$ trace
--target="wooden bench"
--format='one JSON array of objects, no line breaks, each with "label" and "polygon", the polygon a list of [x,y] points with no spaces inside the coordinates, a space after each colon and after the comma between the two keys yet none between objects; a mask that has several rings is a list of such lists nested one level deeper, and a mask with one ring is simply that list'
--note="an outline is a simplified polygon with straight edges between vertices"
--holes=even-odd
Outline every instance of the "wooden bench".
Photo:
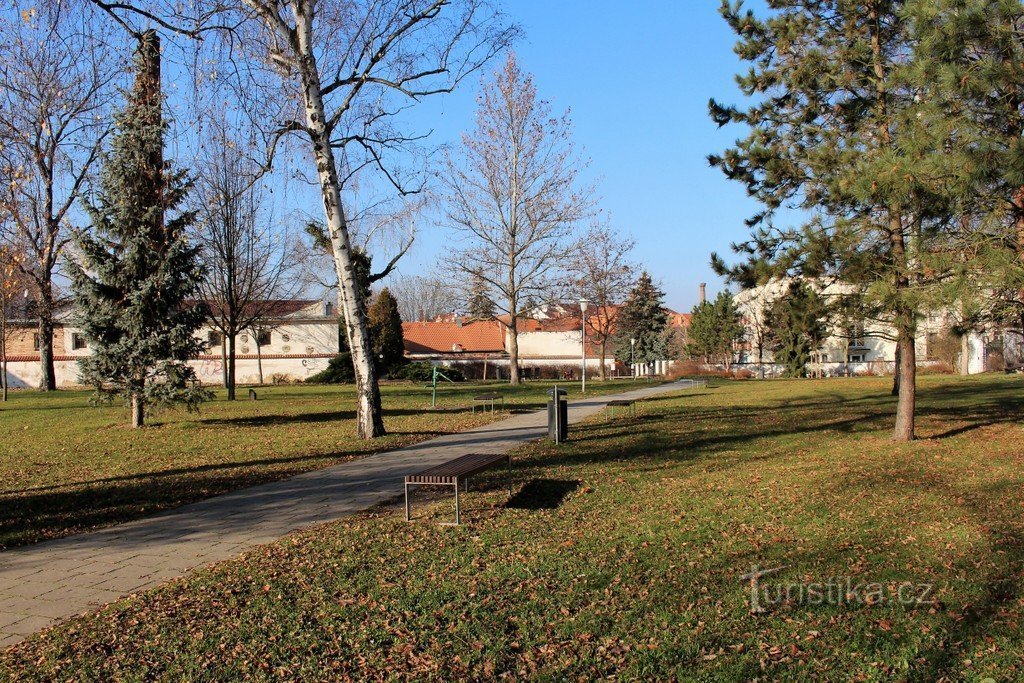
[{"label": "wooden bench", "polygon": [[500,399],[503,411],[505,409],[503,394],[495,392],[478,395],[473,397],[473,411],[475,414],[475,409],[479,403],[483,409],[486,409],[486,403],[490,402],[491,411],[493,414],[495,407],[495,402]]},{"label": "wooden bench", "polygon": [[617,399],[606,402],[606,407],[611,408],[628,408],[631,416],[635,416],[635,400],[629,399]]},{"label": "wooden bench", "polygon": [[430,486],[454,486],[456,510],[455,525],[461,524],[459,491],[460,483],[467,492],[469,477],[496,466],[505,463],[509,470],[509,493],[511,497],[511,456],[507,454],[468,454],[409,475],[405,476],[405,520],[410,521],[409,485]]}]

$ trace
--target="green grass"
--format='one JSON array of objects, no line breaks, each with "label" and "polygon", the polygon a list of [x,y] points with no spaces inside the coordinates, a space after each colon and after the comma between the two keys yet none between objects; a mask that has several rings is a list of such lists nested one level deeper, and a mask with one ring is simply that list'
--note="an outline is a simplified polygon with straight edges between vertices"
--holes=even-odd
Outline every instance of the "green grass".
[{"label": "green grass", "polygon": [[[0,412],[0,548],[54,538],[147,515],[218,494],[324,467],[371,452],[391,449],[445,433],[463,430],[504,416],[500,413],[471,412],[471,397],[482,390],[482,384],[444,384],[439,390],[439,411],[430,409],[430,388],[408,383],[393,383],[381,387],[388,437],[370,442],[354,439],[354,389],[350,386],[283,385],[258,389],[259,400],[227,402],[222,393],[197,415],[173,410],[152,416],[152,425],[137,431],[127,426],[127,410],[122,407],[93,407],[86,392],[14,392]],[[533,382],[517,388],[489,382],[486,389],[502,391],[510,410],[542,407],[551,383]],[[594,383],[588,394],[629,389],[631,381]],[[579,385],[564,385],[575,396]]]},{"label": "green grass", "polygon": [[[597,419],[574,429],[570,444],[535,443],[516,451],[515,496],[509,504],[497,471],[466,497],[462,528],[434,525],[451,514],[448,496],[420,506],[422,518],[406,525],[397,507],[386,507],[297,534],[46,631],[0,655],[0,680],[181,680],[490,679],[591,680],[607,676],[625,680],[1006,680],[1022,678],[1024,603],[1024,483],[1021,378],[989,376],[969,379],[926,377],[921,381],[919,441],[908,445],[889,442],[894,404],[887,379],[742,382],[649,401],[637,419]],[[751,614],[750,588],[738,578],[753,567],[785,569],[762,579],[764,587],[824,582],[833,577],[884,584],[892,592],[905,583],[933,583],[936,604],[906,606],[890,601],[820,605],[791,601]]]}]

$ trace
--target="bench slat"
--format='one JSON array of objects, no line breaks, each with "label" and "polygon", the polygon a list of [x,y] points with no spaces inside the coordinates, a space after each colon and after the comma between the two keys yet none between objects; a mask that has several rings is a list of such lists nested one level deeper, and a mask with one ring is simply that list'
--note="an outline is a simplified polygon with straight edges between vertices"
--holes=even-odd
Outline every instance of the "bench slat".
[{"label": "bench slat", "polygon": [[470,476],[501,463],[507,462],[508,458],[507,454],[469,454],[406,476],[405,483],[438,484],[454,484],[456,477]]}]

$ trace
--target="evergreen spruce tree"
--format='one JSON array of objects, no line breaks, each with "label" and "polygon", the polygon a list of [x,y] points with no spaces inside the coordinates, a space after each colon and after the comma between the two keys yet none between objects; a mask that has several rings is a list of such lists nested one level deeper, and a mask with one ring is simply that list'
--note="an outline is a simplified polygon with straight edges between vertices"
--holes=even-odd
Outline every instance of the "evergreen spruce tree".
[{"label": "evergreen spruce tree", "polygon": [[121,396],[130,404],[132,427],[143,427],[147,407],[181,404],[194,410],[211,395],[201,387],[187,361],[204,350],[205,344],[195,336],[204,321],[205,311],[187,302],[198,290],[202,274],[198,264],[197,248],[188,243],[185,230],[194,217],[185,211],[170,219],[166,214],[181,204],[189,185],[182,171],[171,171],[163,161],[164,126],[160,85],[159,40],[154,31],[143,34],[136,57],[136,79],[125,110],[116,117],[116,130],[109,154],[104,159],[99,190],[87,208],[93,224],[92,234],[80,233],[75,238],[82,262],[70,264],[77,314],[92,347],[92,354],[80,361],[81,376],[104,396]]},{"label": "evergreen spruce tree", "polygon": [[712,301],[705,301],[699,304],[693,309],[687,336],[687,352],[692,357],[700,358],[706,362],[722,362],[728,367],[732,364],[734,345],[743,338],[744,330],[739,311],[731,294],[724,290]]},{"label": "evergreen spruce tree", "polygon": [[474,275],[470,287],[468,306],[468,314],[471,318],[479,320],[489,320],[494,318],[496,314],[495,305],[489,294],[486,281],[478,275]]},{"label": "evergreen spruce tree", "polygon": [[392,295],[389,289],[383,288],[369,308],[367,316],[371,335],[373,352],[381,374],[385,374],[400,366],[404,360],[404,341],[401,318],[396,298]]},{"label": "evergreen spruce tree", "polygon": [[768,324],[768,346],[772,351],[775,362],[785,365],[785,377],[806,377],[806,365],[811,359],[811,354],[820,347],[827,334],[827,308],[823,299],[812,289],[801,281],[795,280],[790,283],[786,294],[767,306],[765,317]]},{"label": "evergreen spruce tree", "polygon": [[[708,158],[730,178],[743,183],[764,208],[748,221],[754,231],[748,242],[734,246],[742,262],[729,267],[716,254],[711,258],[715,270],[743,286],[762,284],[775,277],[826,275],[852,285],[856,296],[863,299],[877,321],[894,328],[899,352],[900,387],[893,438],[913,440],[916,393],[915,340],[920,313],[945,269],[934,261],[947,255],[954,226],[948,181],[949,155],[955,133],[950,121],[931,115],[936,105],[909,75],[908,64],[916,44],[901,0],[788,0],[772,3],[772,11],[761,19],[739,3],[724,0],[721,12],[738,37],[736,52],[751,68],[736,79],[749,104],[745,109],[711,102],[711,115],[720,126],[735,122],[750,132],[722,155]],[[773,223],[780,209],[793,209],[809,218],[801,225],[790,229]]]},{"label": "evergreen spruce tree", "polygon": [[[616,358],[624,363],[645,364],[666,359],[665,336],[668,316],[663,303],[664,293],[656,287],[650,275],[645,270],[634,287],[619,317],[619,330],[616,336]],[[630,343],[635,338],[635,346]]]}]

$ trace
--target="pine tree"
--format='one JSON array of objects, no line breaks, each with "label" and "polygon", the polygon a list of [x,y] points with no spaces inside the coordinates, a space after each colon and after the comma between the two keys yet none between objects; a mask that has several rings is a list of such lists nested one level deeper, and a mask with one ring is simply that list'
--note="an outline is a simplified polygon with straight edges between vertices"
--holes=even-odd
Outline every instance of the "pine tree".
[{"label": "pine tree", "polygon": [[478,275],[474,274],[471,281],[468,304],[468,313],[471,318],[479,320],[491,320],[496,316],[495,305],[489,293],[487,283],[483,278]]},{"label": "pine tree", "polygon": [[782,363],[785,367],[785,377],[806,377],[806,365],[811,359],[811,354],[820,347],[827,334],[827,308],[823,299],[812,289],[800,280],[794,280],[790,284],[785,295],[768,305],[765,315],[769,330],[768,343],[776,363]]},{"label": "pine tree", "polygon": [[728,366],[732,364],[734,345],[743,338],[744,330],[740,314],[731,294],[724,290],[712,301],[701,302],[693,309],[687,336],[687,351],[691,357],[701,358],[706,362],[720,362]]},{"label": "pine tree", "polygon": [[668,316],[663,302],[664,293],[656,287],[650,275],[645,270],[639,278],[619,316],[619,330],[616,336],[616,358],[624,363],[646,364],[665,359],[666,355],[664,332],[668,322]]},{"label": "pine tree", "polygon": [[371,335],[373,352],[382,376],[401,365],[404,360],[404,342],[401,317],[399,312],[398,303],[388,288],[383,288],[369,308],[367,316]]},{"label": "pine tree", "polygon": [[[828,275],[852,285],[856,296],[865,299],[876,320],[894,328],[899,350],[901,378],[894,439],[913,440],[916,393],[915,335],[924,300],[944,268],[933,261],[947,253],[952,226],[946,146],[953,133],[947,122],[926,115],[935,107],[908,78],[907,55],[913,53],[914,38],[901,1],[789,0],[775,4],[767,18],[759,18],[738,3],[723,2],[722,14],[738,37],[737,54],[752,67],[736,79],[750,103],[746,109],[711,103],[711,115],[720,126],[736,122],[751,131],[722,155],[708,158],[730,178],[743,183],[764,208],[748,222],[754,230],[751,240],[735,247],[744,262],[729,267],[715,254],[711,260],[716,271],[745,287],[763,284],[774,277]],[[796,209],[809,217],[803,225],[790,229],[773,223],[779,209]]]},{"label": "pine tree", "polygon": [[963,259],[953,283],[959,330],[966,333],[992,317],[1024,334],[1024,148],[1021,144],[1021,132],[1024,128],[1024,42],[1021,38],[1021,27],[1024,22],[1024,4],[1018,0],[908,0],[906,14],[913,23],[918,43],[909,73],[930,102],[928,121],[932,129],[952,128],[957,132],[955,151],[946,175],[961,192],[961,250],[974,254],[971,260]]},{"label": "pine tree", "polygon": [[194,217],[185,211],[170,219],[165,215],[181,204],[189,186],[183,171],[171,171],[162,158],[166,127],[162,115],[159,60],[159,40],[154,32],[143,34],[136,57],[136,80],[126,108],[116,119],[117,131],[103,165],[99,190],[87,208],[93,224],[93,234],[79,233],[75,240],[82,262],[70,264],[77,312],[93,353],[80,362],[81,376],[104,396],[121,395],[131,406],[132,427],[142,427],[147,407],[180,404],[194,410],[211,395],[200,386],[188,360],[203,351],[206,345],[195,335],[204,322],[205,310],[187,302],[197,293],[202,276],[196,248],[187,242],[186,229]]}]

